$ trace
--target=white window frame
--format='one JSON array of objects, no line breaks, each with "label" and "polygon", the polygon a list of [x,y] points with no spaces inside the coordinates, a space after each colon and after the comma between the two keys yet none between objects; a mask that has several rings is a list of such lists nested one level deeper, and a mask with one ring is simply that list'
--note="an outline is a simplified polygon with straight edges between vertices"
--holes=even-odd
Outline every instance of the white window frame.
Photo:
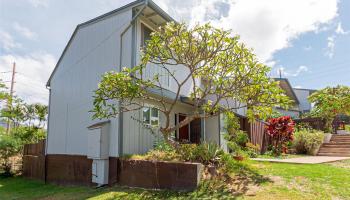
[{"label": "white window frame", "polygon": [[[144,124],[149,126],[158,127],[160,123],[160,114],[159,109],[153,106],[144,106],[142,110],[142,121]],[[144,122],[144,109],[147,108],[149,109],[149,114],[148,119],[149,117],[149,121],[148,123]],[[154,111],[155,109],[157,112],[157,116],[159,117],[156,117],[152,116],[152,115]],[[152,124],[152,121],[155,121],[156,119],[157,123],[158,124]]]}]

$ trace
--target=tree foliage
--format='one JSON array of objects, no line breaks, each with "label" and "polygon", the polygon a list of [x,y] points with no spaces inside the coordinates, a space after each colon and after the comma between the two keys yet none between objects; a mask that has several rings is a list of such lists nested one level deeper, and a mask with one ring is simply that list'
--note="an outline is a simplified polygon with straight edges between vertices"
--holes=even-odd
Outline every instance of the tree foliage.
[{"label": "tree foliage", "polygon": [[310,95],[308,99],[314,106],[314,107],[311,113],[312,116],[320,117],[326,120],[326,126],[328,131],[332,130],[332,123],[334,119],[337,115],[341,114],[350,115],[350,87],[346,86],[339,85],[335,87],[327,87],[321,90],[319,90]]},{"label": "tree foliage", "polygon": [[48,113],[48,109],[46,105],[43,105],[38,103],[30,104],[26,103],[21,99],[17,97],[12,98],[11,106],[6,107],[2,109],[0,113],[2,118],[7,119],[12,123],[12,127],[16,128],[20,126],[20,125],[24,125],[29,127],[33,127],[44,128],[46,119]]},{"label": "tree foliage", "polygon": [[[151,34],[151,38],[143,49],[140,64],[131,68],[126,67],[120,72],[110,71],[103,76],[98,88],[95,92],[93,113],[95,118],[107,118],[116,116],[120,113],[140,109],[145,106],[145,103],[155,105],[164,117],[165,121],[159,128],[165,139],[169,138],[170,133],[196,119],[216,116],[221,112],[231,112],[245,107],[250,118],[256,117],[263,118],[272,113],[272,106],[286,106],[291,102],[278,86],[278,83],[268,77],[270,68],[259,62],[250,49],[240,42],[238,36],[232,37],[230,31],[215,28],[208,24],[195,26],[191,28],[182,23],[169,23]],[[188,98],[193,106],[193,112],[177,125],[172,125],[171,115],[175,112],[174,108],[184,95],[184,90],[188,85],[192,86]],[[163,76],[168,76],[174,89],[172,97],[167,96],[168,88],[162,81]],[[151,77],[147,77],[146,70],[151,65],[161,70],[153,70],[167,73],[156,73]]]}]

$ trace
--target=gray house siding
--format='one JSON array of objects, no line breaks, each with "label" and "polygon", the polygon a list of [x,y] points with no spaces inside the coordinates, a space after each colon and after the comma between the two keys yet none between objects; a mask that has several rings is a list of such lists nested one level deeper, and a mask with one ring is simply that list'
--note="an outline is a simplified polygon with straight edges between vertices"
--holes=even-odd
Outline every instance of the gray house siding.
[{"label": "gray house siding", "polygon": [[[47,154],[59,154],[86,155],[87,149],[87,142],[88,126],[98,121],[92,121],[90,112],[88,111],[92,109],[93,94],[103,73],[112,70],[118,70],[120,63],[120,35],[125,25],[131,21],[132,17],[132,9],[127,9],[91,24],[78,28],[60,61],[55,72],[50,81],[51,95],[50,110],[50,121]],[[118,156],[118,119],[111,119],[110,134],[110,156]],[[131,52],[131,29],[124,34],[123,41],[123,52],[130,52],[123,55],[123,65],[127,66],[130,65],[131,57],[129,59]]]}]

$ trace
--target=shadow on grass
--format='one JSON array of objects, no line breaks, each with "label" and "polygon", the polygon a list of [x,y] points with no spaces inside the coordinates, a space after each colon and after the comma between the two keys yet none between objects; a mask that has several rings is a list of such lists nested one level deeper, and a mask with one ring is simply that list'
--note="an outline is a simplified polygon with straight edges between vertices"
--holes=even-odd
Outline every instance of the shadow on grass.
[{"label": "shadow on grass", "polygon": [[234,165],[230,166],[231,174],[210,179],[203,180],[195,191],[189,192],[181,192],[165,190],[149,190],[123,187],[119,186],[108,187],[96,189],[94,188],[74,186],[68,187],[58,186],[50,184],[46,184],[41,181],[30,180],[20,177],[4,178],[0,178],[0,199],[45,199],[56,200],[63,199],[67,200],[72,199],[89,199],[93,200],[112,199],[235,199],[245,194],[253,188],[258,186],[263,183],[271,181],[261,175],[250,165],[238,163],[233,163]]}]

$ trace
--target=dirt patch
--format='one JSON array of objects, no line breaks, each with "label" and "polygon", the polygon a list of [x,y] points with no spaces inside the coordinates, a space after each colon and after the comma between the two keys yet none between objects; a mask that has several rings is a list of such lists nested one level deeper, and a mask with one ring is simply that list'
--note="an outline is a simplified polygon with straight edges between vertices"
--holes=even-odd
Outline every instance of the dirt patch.
[{"label": "dirt patch", "polygon": [[350,160],[342,160],[344,161],[340,161],[329,163],[326,164],[334,166],[336,167],[350,169]]}]

